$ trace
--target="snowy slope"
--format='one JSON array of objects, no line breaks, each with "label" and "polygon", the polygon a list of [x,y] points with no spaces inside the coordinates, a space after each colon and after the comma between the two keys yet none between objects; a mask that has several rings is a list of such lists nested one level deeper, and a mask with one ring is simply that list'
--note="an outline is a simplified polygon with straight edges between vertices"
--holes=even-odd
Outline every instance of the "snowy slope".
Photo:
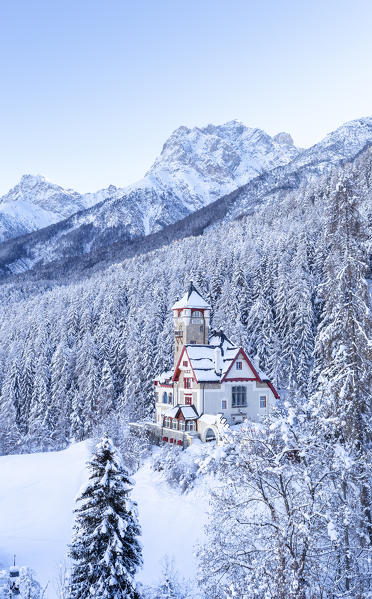
[{"label": "snowy slope", "polygon": [[[89,442],[74,444],[66,451],[0,457],[0,570],[9,566],[13,558],[13,554],[17,554],[17,564],[31,566],[36,572],[38,578],[44,586],[49,581],[47,599],[56,599],[54,586],[59,564],[64,561],[67,545],[71,540],[72,513],[78,491],[87,478],[86,462],[89,457]],[[193,556],[193,545],[202,538],[200,533],[206,520],[207,498],[204,486],[195,487],[188,495],[181,495],[163,481],[160,474],[151,470],[148,462],[135,475],[136,485],[132,494],[138,505],[144,549],[144,567],[137,578],[145,584],[157,584],[161,568],[159,563],[166,554],[175,558],[175,565],[183,577],[191,578],[195,569],[195,560]]]},{"label": "snowy slope", "polygon": [[85,463],[89,455],[87,442],[77,444],[62,452],[56,452],[0,457],[0,478],[1,482],[0,501],[0,569],[9,567],[15,553],[18,564],[33,567],[44,586],[49,580],[48,597],[53,597],[53,587],[59,564],[63,561],[66,546],[71,540],[72,513],[75,497],[86,478]]}]

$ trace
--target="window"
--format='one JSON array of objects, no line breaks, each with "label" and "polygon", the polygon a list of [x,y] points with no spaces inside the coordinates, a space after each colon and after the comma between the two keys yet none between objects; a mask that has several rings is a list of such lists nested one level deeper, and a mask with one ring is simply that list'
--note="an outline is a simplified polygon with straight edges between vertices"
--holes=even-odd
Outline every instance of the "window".
[{"label": "window", "polygon": [[187,387],[187,389],[192,388],[192,378],[185,377],[184,380],[184,386],[185,390]]},{"label": "window", "polygon": [[260,396],[260,408],[266,408],[267,406],[267,400],[266,396]]},{"label": "window", "polygon": [[164,417],[164,427],[166,428],[170,428],[171,421],[170,418],[166,417],[165,419]]},{"label": "window", "polygon": [[242,363],[241,361],[237,361],[236,364],[236,370],[242,370]]},{"label": "window", "polygon": [[233,386],[232,389],[232,408],[241,407],[246,407],[247,405],[246,391],[246,387],[242,386]]},{"label": "window", "polygon": [[194,431],[196,430],[196,426],[194,421],[187,421],[186,424],[186,431]]},{"label": "window", "polygon": [[200,328],[200,332],[203,332],[203,327],[201,324]]},{"label": "window", "polygon": [[167,404],[168,402],[168,396],[166,391],[164,391],[163,394],[163,403]]},{"label": "window", "polygon": [[180,431],[184,431],[185,429],[185,422],[184,420],[180,420],[179,423],[179,429]]},{"label": "window", "polygon": [[176,430],[178,429],[178,421],[175,419],[173,419],[172,426],[173,429]]},{"label": "window", "polygon": [[172,404],[172,393],[169,393],[168,398],[168,403],[171,404]]},{"label": "window", "polygon": [[183,361],[183,366],[186,367],[188,366],[188,361]]},{"label": "window", "polygon": [[184,400],[186,405],[191,405],[192,403],[192,396],[190,395],[185,395]]},{"label": "window", "polygon": [[222,400],[221,404],[221,408],[223,409],[227,409],[227,400]]},{"label": "window", "polygon": [[190,344],[196,344],[196,341],[194,340],[190,340]]},{"label": "window", "polygon": [[194,318],[202,318],[203,316],[202,312],[195,310],[197,311],[193,311],[192,316]]}]

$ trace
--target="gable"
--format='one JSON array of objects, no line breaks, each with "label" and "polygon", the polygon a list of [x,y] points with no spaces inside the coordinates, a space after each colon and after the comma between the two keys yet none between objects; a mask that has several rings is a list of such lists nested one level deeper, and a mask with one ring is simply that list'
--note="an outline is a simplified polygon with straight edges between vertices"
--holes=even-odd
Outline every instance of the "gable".
[{"label": "gable", "polygon": [[[230,366],[223,379],[224,381],[245,380],[260,380],[259,376],[253,365],[244,351],[240,348],[239,352],[236,355]],[[241,364],[241,368],[237,367]]]},{"label": "gable", "polygon": [[[197,381],[190,358],[187,352],[187,346],[184,346],[182,350],[176,367],[174,370],[174,374],[172,380],[174,382],[182,381],[184,377],[192,378]],[[184,367],[183,364],[184,361],[188,363],[187,367]]]}]

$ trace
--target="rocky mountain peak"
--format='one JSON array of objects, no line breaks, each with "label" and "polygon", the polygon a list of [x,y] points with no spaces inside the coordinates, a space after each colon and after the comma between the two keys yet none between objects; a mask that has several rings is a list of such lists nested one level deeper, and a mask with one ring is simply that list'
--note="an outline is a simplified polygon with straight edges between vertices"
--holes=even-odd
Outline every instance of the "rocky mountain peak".
[{"label": "rocky mountain peak", "polygon": [[292,137],[289,133],[285,132],[281,132],[277,134],[273,137],[274,141],[282,145],[285,145],[294,146],[293,138]]}]

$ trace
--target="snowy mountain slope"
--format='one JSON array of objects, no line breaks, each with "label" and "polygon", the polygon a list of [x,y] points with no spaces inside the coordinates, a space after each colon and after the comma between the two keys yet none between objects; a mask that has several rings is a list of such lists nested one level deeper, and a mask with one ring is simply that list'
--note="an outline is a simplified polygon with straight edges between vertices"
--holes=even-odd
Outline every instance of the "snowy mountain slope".
[{"label": "snowy mountain slope", "polygon": [[297,190],[325,174],[345,161],[352,161],[362,152],[372,144],[372,117],[366,117],[346,123],[333,132],[327,135],[323,140],[311,147],[302,151],[289,164],[274,169],[251,181],[240,190],[235,203],[230,212],[230,218],[235,218],[249,211],[262,202],[269,203],[279,203],[287,193]]},{"label": "snowy mountain slope", "polygon": [[174,132],[164,145],[161,153],[145,177],[160,187],[170,186],[176,194],[185,198],[187,207],[193,211],[245,184],[251,179],[264,172],[289,162],[301,152],[294,146],[290,136],[286,134],[273,138],[260,129],[247,127],[238,121],[232,121],[220,126],[210,125],[203,128],[193,128],[181,127]]},{"label": "snowy mountain slope", "polygon": [[88,207],[94,203],[94,199],[80,194],[74,191],[65,189],[48,181],[43,176],[24,175],[16,186],[0,199],[0,241],[42,228],[66,218],[80,210]]},{"label": "snowy mountain slope", "polygon": [[91,212],[78,221],[82,226],[88,222],[92,223],[97,229],[124,224],[133,235],[147,234],[175,221],[209,203],[248,181],[259,173],[286,163],[299,153],[288,135],[280,136],[275,140],[259,129],[251,129],[235,121],[220,126],[209,125],[205,129],[180,127],[167,140],[160,155],[144,179],[126,188],[118,188],[112,185],[95,193],[81,194],[50,183],[40,176],[25,175],[13,189],[0,199],[0,241],[23,235],[55,223],[87,208],[100,204],[96,211]]},{"label": "snowy mountain slope", "polygon": [[[282,133],[275,137],[284,143],[278,153],[275,140],[259,130],[249,129],[235,122],[219,127],[209,126],[204,129],[179,128],[165,145],[161,155],[143,180],[124,191],[113,187],[101,192],[101,197],[111,196],[88,209],[81,211],[64,221],[0,245],[0,271],[3,276],[24,272],[35,267],[50,267],[51,273],[94,265],[104,260],[115,261],[165,244],[186,235],[199,234],[208,226],[239,217],[253,210],[259,205],[273,203],[280,206],[288,193],[299,189],[314,181],[345,160],[354,160],[372,140],[372,117],[347,123],[308,150],[299,151],[291,146],[289,134]],[[258,165],[254,161],[255,146],[260,160],[269,168],[226,196],[204,206],[199,206],[219,190],[243,183],[245,168],[250,177]],[[165,180],[173,181],[173,189],[162,185]],[[198,194],[192,196],[191,175]],[[229,140],[230,151],[226,150],[226,136]],[[286,163],[275,167],[275,161]],[[149,239],[142,237],[150,234]]]},{"label": "snowy mountain slope", "polygon": [[[87,475],[85,464],[89,456],[89,442],[83,442],[73,445],[65,451],[7,456],[0,457],[0,477],[1,483],[0,506],[0,569],[8,568],[12,564],[13,555],[17,554],[17,562],[32,567],[43,586],[49,581],[46,599],[56,599],[55,579],[60,565],[65,559],[67,545],[71,540],[72,513],[80,486],[85,483]],[[203,484],[195,487],[190,493],[184,495],[169,487],[158,472],[154,472],[147,461],[134,477],[136,484],[133,491],[133,498],[137,501],[142,532],[141,541],[143,545],[144,568],[139,572],[138,579],[145,584],[157,584],[161,574],[161,561],[164,556],[174,557],[177,570],[186,578],[191,578],[196,568],[193,547],[202,537],[208,504],[207,489]],[[177,515],[177,526],[164,527],[170,514]]]}]

